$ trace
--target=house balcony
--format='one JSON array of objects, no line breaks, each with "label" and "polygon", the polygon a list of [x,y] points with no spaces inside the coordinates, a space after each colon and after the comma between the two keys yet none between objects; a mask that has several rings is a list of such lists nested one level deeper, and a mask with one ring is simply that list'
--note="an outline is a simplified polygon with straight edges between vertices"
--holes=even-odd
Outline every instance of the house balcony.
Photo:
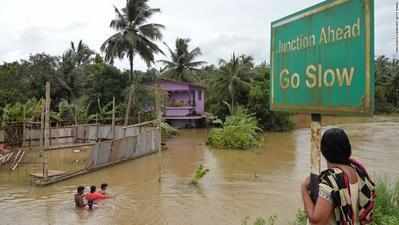
[{"label": "house balcony", "polygon": [[180,107],[174,106],[167,106],[166,108],[165,106],[165,111],[164,116],[167,117],[180,117],[189,116],[195,114],[195,106],[178,106]]},{"label": "house balcony", "polygon": [[199,115],[195,110],[195,106],[166,106],[165,109],[163,116],[164,119],[169,120],[196,120],[205,118],[205,116],[203,115]]}]

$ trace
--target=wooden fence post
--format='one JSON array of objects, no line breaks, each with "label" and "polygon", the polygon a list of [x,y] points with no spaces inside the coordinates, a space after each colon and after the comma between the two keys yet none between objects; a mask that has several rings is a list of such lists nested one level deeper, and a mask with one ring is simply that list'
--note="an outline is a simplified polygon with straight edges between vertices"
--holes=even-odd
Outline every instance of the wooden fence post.
[{"label": "wooden fence post", "polygon": [[26,118],[26,107],[24,104],[23,109],[23,123],[22,138],[22,147],[26,146],[25,145],[25,140],[26,130],[25,126],[26,126],[25,122]]},{"label": "wooden fence post", "polygon": [[43,170],[44,174],[43,175],[46,180],[48,177],[48,155],[46,150],[50,147],[50,106],[51,102],[50,91],[50,82],[46,82],[46,93],[45,108],[45,112],[44,141],[44,146],[43,165]]},{"label": "wooden fence post", "polygon": [[115,129],[115,97],[113,97],[113,103],[112,118],[112,139],[115,139],[116,132]]},{"label": "wooden fence post", "polygon": [[127,107],[125,115],[125,119],[124,124],[125,127],[128,126],[129,120],[129,116],[131,109],[131,103],[134,92],[135,87],[133,84],[129,89],[129,91]]},{"label": "wooden fence post", "polygon": [[[160,102],[161,96],[160,89],[160,85],[159,80],[157,83],[156,81],[155,92],[155,101],[156,125],[156,131],[160,133],[161,133],[161,123],[162,119],[161,110],[161,100]],[[161,143],[161,139],[157,140],[155,141],[157,141],[156,145],[158,149],[159,161],[159,182],[161,182],[162,174],[162,154]],[[152,138],[155,139],[155,135],[152,135]]]}]

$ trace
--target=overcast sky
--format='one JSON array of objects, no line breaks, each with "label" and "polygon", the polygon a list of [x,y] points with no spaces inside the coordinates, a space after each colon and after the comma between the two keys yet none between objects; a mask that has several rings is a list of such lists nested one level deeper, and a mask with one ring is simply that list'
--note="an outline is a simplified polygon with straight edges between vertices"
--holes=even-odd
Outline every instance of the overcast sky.
[{"label": "overcast sky", "polygon": [[[150,6],[154,8],[161,8],[162,13],[154,17],[153,21],[164,24],[166,28],[164,32],[164,41],[172,46],[176,37],[192,38],[192,46],[199,46],[203,53],[202,59],[214,64],[221,58],[228,58],[234,52],[253,56],[257,62],[268,61],[269,55],[270,22],[304,8],[320,2],[320,0],[191,0],[149,0]],[[126,0],[70,0],[66,1],[56,0],[2,0],[2,5],[0,9],[0,62],[18,60],[40,52],[44,52],[54,55],[61,55],[69,46],[70,41],[77,41],[82,40],[98,52],[103,41],[114,32],[109,28],[109,23],[114,17],[113,4],[121,9]],[[376,45],[376,54],[393,55],[395,44],[395,0],[375,0]],[[146,65],[138,58],[135,63],[138,67],[144,69]],[[127,63],[123,61],[116,64],[120,67],[127,68]]]}]

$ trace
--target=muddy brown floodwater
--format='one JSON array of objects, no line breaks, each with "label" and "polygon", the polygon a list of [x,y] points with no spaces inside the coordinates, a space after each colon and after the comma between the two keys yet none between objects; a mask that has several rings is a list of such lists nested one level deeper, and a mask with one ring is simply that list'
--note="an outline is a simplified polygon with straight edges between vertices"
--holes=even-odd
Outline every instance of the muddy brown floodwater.
[{"label": "muddy brown floodwater", "polygon": [[[5,225],[11,224],[32,225],[54,224],[131,225],[240,225],[242,220],[248,216],[254,219],[260,216],[265,217],[274,215],[278,216],[278,224],[286,224],[294,219],[297,209],[301,207],[301,201],[298,189],[303,178],[309,171],[309,129],[301,129],[286,133],[265,133],[263,144],[259,149],[247,152],[239,151],[211,150],[205,144],[208,130],[183,130],[178,137],[168,141],[168,150],[162,153],[161,180],[159,184],[160,160],[159,155],[153,155],[43,188],[31,186],[28,178],[29,166],[23,166],[13,173],[0,170],[0,224]],[[374,176],[383,177],[393,180],[399,178],[399,153],[398,149],[399,123],[390,122],[339,125],[347,130],[351,137],[355,156],[365,162]],[[113,198],[100,203],[99,208],[90,212],[86,210],[75,210],[73,202],[73,193],[77,185],[98,185],[103,182],[109,183]],[[195,169],[201,164],[210,169],[210,173],[195,187],[188,184]]]}]

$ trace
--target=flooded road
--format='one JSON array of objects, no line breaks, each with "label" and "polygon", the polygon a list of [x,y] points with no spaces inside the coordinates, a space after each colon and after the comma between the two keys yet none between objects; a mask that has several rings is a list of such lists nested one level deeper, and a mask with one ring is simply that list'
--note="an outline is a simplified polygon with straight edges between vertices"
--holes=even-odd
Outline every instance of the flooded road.
[{"label": "flooded road", "polygon": [[[308,129],[301,129],[286,133],[266,133],[259,149],[247,152],[239,151],[211,150],[205,144],[208,130],[183,130],[178,137],[168,141],[168,150],[163,152],[161,157],[153,155],[47,187],[42,188],[30,186],[28,175],[29,167],[22,167],[12,174],[4,170],[0,172],[0,224],[18,224],[41,225],[45,224],[136,225],[240,225],[242,220],[249,215],[253,219],[260,216],[264,217],[278,215],[278,224],[286,224],[294,219],[297,209],[301,207],[301,199],[299,193],[300,182],[309,171],[309,142],[310,134]],[[370,169],[375,176],[392,179],[399,178],[399,151],[397,142],[399,134],[399,123],[389,122],[339,125],[347,130],[351,138],[355,157],[361,159]],[[77,185],[89,185],[94,184],[98,186],[103,182],[109,183],[113,198],[101,203],[98,209],[91,211],[74,209],[73,194]],[[210,169],[209,173],[197,187],[188,184],[195,170],[201,164]],[[161,170],[161,182],[158,181]]]}]

